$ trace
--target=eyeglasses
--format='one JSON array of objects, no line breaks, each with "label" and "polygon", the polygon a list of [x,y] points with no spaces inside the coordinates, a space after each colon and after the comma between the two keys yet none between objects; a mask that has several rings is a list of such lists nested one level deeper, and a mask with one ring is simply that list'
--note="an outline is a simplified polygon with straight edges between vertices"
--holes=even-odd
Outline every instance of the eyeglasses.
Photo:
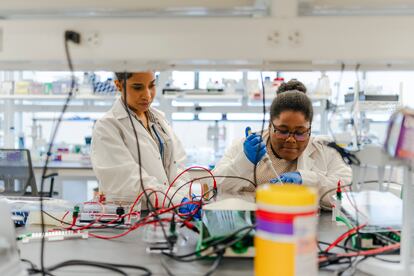
[{"label": "eyeglasses", "polygon": [[292,135],[296,141],[302,142],[309,138],[311,127],[310,127],[305,131],[297,131],[291,132],[287,130],[283,130],[277,129],[274,125],[272,121],[271,124],[273,128],[273,132],[276,138],[278,139],[282,139],[286,140],[287,139]]}]

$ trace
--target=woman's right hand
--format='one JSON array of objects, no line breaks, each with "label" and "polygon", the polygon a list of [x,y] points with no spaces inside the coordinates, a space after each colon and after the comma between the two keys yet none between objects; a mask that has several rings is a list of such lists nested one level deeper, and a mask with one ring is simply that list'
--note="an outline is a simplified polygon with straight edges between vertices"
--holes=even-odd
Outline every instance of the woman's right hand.
[{"label": "woman's right hand", "polygon": [[264,142],[263,141],[262,137],[254,133],[251,133],[251,131],[250,127],[246,127],[246,139],[244,142],[243,146],[244,152],[248,160],[254,164],[255,166],[261,160],[266,153],[266,146]]}]

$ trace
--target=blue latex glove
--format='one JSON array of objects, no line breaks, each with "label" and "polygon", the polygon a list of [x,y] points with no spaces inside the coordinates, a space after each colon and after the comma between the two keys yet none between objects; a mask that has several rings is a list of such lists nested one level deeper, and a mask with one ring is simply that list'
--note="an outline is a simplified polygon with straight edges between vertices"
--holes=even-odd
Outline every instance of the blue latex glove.
[{"label": "blue latex glove", "polygon": [[263,141],[262,137],[256,134],[251,134],[250,135],[251,131],[250,127],[246,127],[246,140],[244,141],[243,148],[245,154],[248,160],[254,164],[255,166],[261,160],[266,153],[266,147]]},{"label": "blue latex glove", "polygon": [[[299,172],[288,172],[280,175],[280,179],[283,183],[287,183],[302,184],[302,178]],[[279,179],[278,178],[274,178],[269,181],[271,183],[280,183]]]},{"label": "blue latex glove", "polygon": [[[190,203],[179,207],[179,213],[183,214],[181,215],[191,216],[195,219],[197,220],[201,219],[201,205],[196,204],[192,203]],[[181,203],[189,202],[190,201],[186,196],[182,201]],[[194,201],[195,196],[193,194],[193,200],[191,201]],[[198,210],[194,215],[194,213],[197,208]]]}]

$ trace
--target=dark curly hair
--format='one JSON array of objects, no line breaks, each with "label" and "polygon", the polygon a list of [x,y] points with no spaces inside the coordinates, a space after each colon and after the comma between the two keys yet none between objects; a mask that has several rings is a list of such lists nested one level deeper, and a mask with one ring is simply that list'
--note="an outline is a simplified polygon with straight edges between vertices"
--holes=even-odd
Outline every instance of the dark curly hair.
[{"label": "dark curly hair", "polygon": [[280,114],[285,111],[295,111],[303,113],[307,121],[312,122],[313,116],[313,108],[312,103],[308,96],[302,91],[293,90],[291,91],[287,91],[280,94],[274,99],[271,105],[270,110],[270,119],[272,120],[275,118],[279,117]]},{"label": "dark curly hair", "polygon": [[122,81],[124,80],[126,74],[126,79],[130,79],[128,78],[132,77],[133,73],[123,72],[115,72],[115,77],[116,75],[117,80]]},{"label": "dark curly hair", "polygon": [[304,84],[296,79],[292,79],[287,82],[280,85],[276,93],[278,95],[283,92],[295,90],[305,93],[307,92],[307,90]]}]

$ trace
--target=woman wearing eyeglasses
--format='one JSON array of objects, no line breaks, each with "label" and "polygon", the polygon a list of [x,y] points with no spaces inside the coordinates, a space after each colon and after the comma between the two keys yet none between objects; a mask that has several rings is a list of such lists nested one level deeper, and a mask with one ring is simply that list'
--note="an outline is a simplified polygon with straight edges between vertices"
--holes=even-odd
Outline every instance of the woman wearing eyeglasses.
[{"label": "woman wearing eyeglasses", "polygon": [[[351,168],[344,163],[340,155],[333,149],[325,145],[327,139],[320,137],[311,137],[311,130],[313,115],[312,101],[301,91],[294,90],[281,93],[273,100],[270,110],[270,119],[268,127],[261,136],[254,133],[249,135],[244,139],[233,144],[227,151],[220,162],[218,163],[214,172],[217,175],[230,175],[241,176],[254,181],[254,170],[256,165],[256,178],[257,184],[281,182],[307,185],[319,188],[322,193],[328,189],[336,187],[338,180],[348,184],[351,180],[352,174]],[[231,192],[254,191],[254,187],[250,183],[226,178],[220,185],[221,192]],[[269,157],[273,170],[269,169],[269,162],[264,162],[265,154]],[[280,176],[275,175],[274,170]]]}]

